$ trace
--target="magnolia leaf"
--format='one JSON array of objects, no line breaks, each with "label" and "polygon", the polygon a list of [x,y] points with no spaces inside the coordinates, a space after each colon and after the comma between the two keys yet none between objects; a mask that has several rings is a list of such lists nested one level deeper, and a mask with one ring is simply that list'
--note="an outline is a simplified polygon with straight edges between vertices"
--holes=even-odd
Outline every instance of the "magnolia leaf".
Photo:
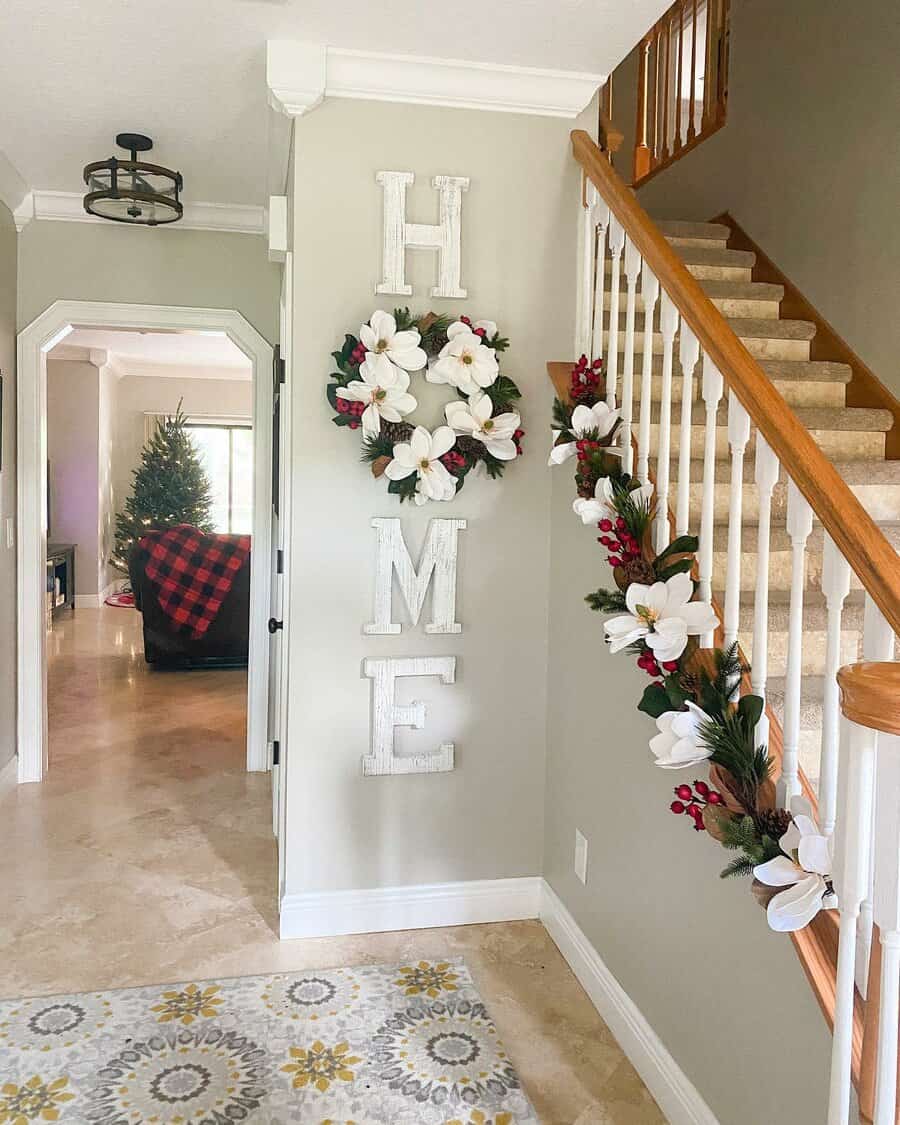
[{"label": "magnolia leaf", "polygon": [[696,536],[684,535],[676,538],[662,551],[656,557],[655,562],[657,564],[676,555],[683,554],[694,554],[698,551],[699,545],[699,541]]},{"label": "magnolia leaf", "polygon": [[689,557],[676,561],[661,569],[656,566],[656,577],[658,581],[666,581],[678,573],[686,572],[690,572],[694,565],[694,557]]},{"label": "magnolia leaf", "polygon": [[664,682],[664,687],[668,698],[671,704],[671,709],[676,710],[680,710],[689,696],[682,686],[680,672],[674,672],[667,676]]},{"label": "magnolia leaf", "polygon": [[759,785],[757,789],[756,800],[756,811],[761,812],[776,808],[776,786],[774,781],[770,777]]},{"label": "magnolia leaf", "polygon": [[712,787],[722,794],[726,808],[735,813],[742,815],[746,815],[748,811],[740,800],[740,786],[732,774],[720,766],[713,764],[709,770],[709,777]]},{"label": "magnolia leaf", "polygon": [[737,709],[740,717],[746,724],[748,730],[754,731],[762,715],[765,704],[762,698],[753,694],[742,695],[739,701]]},{"label": "magnolia leaf", "polygon": [[666,712],[673,709],[670,702],[668,694],[661,684],[653,683],[646,686],[637,709],[655,719]]},{"label": "magnolia leaf", "polygon": [[704,826],[712,838],[722,843],[724,838],[724,823],[734,820],[734,813],[727,808],[720,805],[705,805],[702,816]]},{"label": "magnolia leaf", "polygon": [[751,891],[754,897],[763,908],[767,908],[769,903],[773,897],[784,888],[778,887],[772,887],[765,884],[754,878],[751,887]]},{"label": "magnolia leaf", "polygon": [[371,469],[373,477],[377,478],[383,475],[388,464],[391,462],[392,458],[384,455],[375,459],[371,464]]}]

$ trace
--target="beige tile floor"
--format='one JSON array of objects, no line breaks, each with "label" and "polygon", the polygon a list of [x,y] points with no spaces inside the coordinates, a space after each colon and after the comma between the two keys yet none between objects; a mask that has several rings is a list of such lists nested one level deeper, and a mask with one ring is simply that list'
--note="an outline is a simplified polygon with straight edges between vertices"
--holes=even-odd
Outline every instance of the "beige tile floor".
[{"label": "beige tile floor", "polygon": [[278,941],[275,860],[268,776],[244,772],[244,672],[229,670],[167,673],[149,671],[143,661],[138,614],[104,607],[60,618],[49,638],[50,770],[44,784],[19,787],[0,801],[0,997],[35,995],[359,963],[464,956],[543,1122],[550,1125],[656,1125],[664,1119],[541,925],[529,922],[315,940]]}]

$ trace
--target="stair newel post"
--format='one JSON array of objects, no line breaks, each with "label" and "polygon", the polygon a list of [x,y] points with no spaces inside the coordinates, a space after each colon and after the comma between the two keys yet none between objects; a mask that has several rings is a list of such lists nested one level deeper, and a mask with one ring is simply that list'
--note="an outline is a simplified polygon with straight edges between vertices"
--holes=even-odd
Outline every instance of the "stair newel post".
[{"label": "stair newel post", "polygon": [[659,283],[645,261],[641,263],[641,294],[644,319],[643,332],[641,395],[638,443],[638,463],[637,474],[641,482],[646,484],[649,480],[649,455],[652,397],[653,359],[653,324],[659,293]]},{"label": "stair newel post", "polygon": [[[727,649],[737,641],[739,622],[742,562],[741,557],[743,486],[743,473],[744,457],[750,434],[750,418],[732,390],[728,392],[728,438],[731,455],[731,464],[724,616],[724,642]],[[736,686],[735,698],[739,690]]]},{"label": "stair newel post", "polygon": [[[757,536],[757,554],[754,608],[754,623],[751,662],[751,682],[753,693],[765,700],[767,683],[768,645],[769,568],[772,494],[780,473],[780,465],[777,457],[761,433],[757,433],[754,478],[758,494],[759,517]],[[757,727],[757,737],[760,744],[768,744],[769,719],[764,709]]]},{"label": "stair newel post", "polygon": [[[719,404],[723,394],[723,377],[708,355],[704,353],[702,371],[702,396],[705,408],[705,423],[703,469],[698,568],[700,600],[710,603],[712,598],[713,542],[715,513],[715,484],[717,419]],[[710,648],[714,646],[714,633],[710,632],[701,638],[701,647]]]},{"label": "stair newel post", "polygon": [[823,700],[822,738],[821,743],[819,797],[820,823],[823,834],[830,835],[834,832],[837,802],[839,707],[837,676],[840,665],[841,629],[843,605],[850,588],[850,566],[826,531],[824,535],[823,564],[821,586],[826,602],[827,621]]},{"label": "stair newel post", "polygon": [[598,195],[596,211],[596,254],[594,270],[593,331],[590,347],[583,352],[590,359],[603,359],[603,344],[605,301],[605,280],[606,244],[610,213],[609,209]]},{"label": "stair newel post", "polygon": [[581,196],[578,215],[578,237],[579,255],[578,278],[578,300],[576,320],[575,345],[576,356],[587,355],[591,345],[593,280],[594,276],[595,234],[595,212],[599,198],[597,190],[591,181],[583,173]]},{"label": "stair newel post", "polygon": [[622,428],[623,467],[626,473],[632,474],[634,455],[632,437],[634,378],[636,291],[641,268],[641,257],[632,241],[626,237],[624,253],[624,265],[626,280],[626,316],[624,354],[622,378]]},{"label": "stair newel post", "polygon": [[699,358],[699,344],[696,337],[686,322],[682,320],[679,351],[679,360],[682,371],[682,395],[680,423],[676,519],[676,535],[688,535],[690,511],[690,480],[692,417],[694,394],[693,388],[694,370]]},{"label": "stair newel post", "polygon": [[813,516],[812,509],[793,481],[789,477],[787,503],[787,529],[791,542],[792,560],[784,716],[782,772],[778,787],[780,802],[790,809],[792,799],[801,793],[799,774],[799,756],[800,703],[802,683],[803,615],[805,579],[806,545],[812,529]]},{"label": "stair newel post", "polygon": [[621,275],[621,262],[625,241],[625,230],[611,212],[609,222],[609,246],[611,261],[609,324],[607,342],[606,381],[606,402],[611,409],[615,408],[618,376],[619,350],[619,318]]},{"label": "stair newel post", "polygon": [[661,551],[668,545],[670,536],[669,513],[669,490],[671,434],[671,410],[674,340],[679,325],[679,312],[664,289],[661,294],[660,327],[663,341],[662,384],[657,452],[655,542],[657,551]]}]

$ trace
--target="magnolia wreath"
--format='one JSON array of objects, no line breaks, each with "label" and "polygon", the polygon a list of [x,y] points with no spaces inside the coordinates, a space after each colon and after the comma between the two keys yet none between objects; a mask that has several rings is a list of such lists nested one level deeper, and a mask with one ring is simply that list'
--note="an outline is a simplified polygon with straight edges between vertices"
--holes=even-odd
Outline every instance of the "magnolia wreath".
[{"label": "magnolia wreath", "polygon": [[761,697],[741,691],[748,671],[736,643],[727,649],[701,647],[700,639],[717,631],[719,620],[712,605],[698,599],[693,574],[699,542],[695,536],[679,536],[661,551],[654,550],[651,531],[655,505],[654,484],[631,476],[622,470],[619,409],[607,405],[601,361],[582,357],[572,371],[566,401],[555,399],[550,465],[560,465],[574,459],[576,492],[572,509],[585,525],[598,528],[616,588],[598,590],[585,598],[591,609],[612,615],[603,625],[610,651],[631,653],[649,679],[637,708],[655,720],[657,732],[648,745],[657,768],[707,773],[676,785],[669,809],[734,853],[722,876],[752,875],[754,893],[766,906],[769,925],[776,931],[797,931],[835,902],[832,880],[832,837],[821,834],[808,803],[795,796],[787,809],[779,806],[773,776],[775,764],[760,736],[765,704]]},{"label": "magnolia wreath", "polygon": [[[501,374],[498,357],[510,344],[492,321],[442,317],[430,313],[417,319],[406,309],[395,309],[393,315],[378,309],[360,329],[358,337],[347,333],[341,350],[331,353],[337,368],[330,376],[326,391],[336,425],[362,432],[362,459],[371,464],[373,476],[387,478],[388,492],[416,503],[453,500],[469,474],[481,464],[489,478],[501,478],[507,463],[521,455],[523,432],[515,405],[522,395],[513,380]],[[420,372],[428,383],[449,385],[459,396],[444,407],[445,422],[432,431],[414,420],[419,402],[410,389],[412,376]]]}]

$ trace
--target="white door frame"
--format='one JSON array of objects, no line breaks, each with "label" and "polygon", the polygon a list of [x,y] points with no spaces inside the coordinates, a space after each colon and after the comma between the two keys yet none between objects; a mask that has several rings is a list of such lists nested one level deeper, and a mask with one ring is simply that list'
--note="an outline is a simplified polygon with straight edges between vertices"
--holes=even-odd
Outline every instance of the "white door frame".
[{"label": "white door frame", "polygon": [[17,482],[18,505],[17,596],[18,618],[18,782],[40,782],[48,766],[47,691],[44,607],[47,534],[47,393],[46,354],[75,327],[140,328],[163,330],[189,329],[223,331],[251,361],[253,380],[254,479],[253,549],[260,559],[251,563],[247,732],[247,770],[264,771],[268,768],[267,730],[269,645],[267,626],[270,604],[271,476],[272,348],[242,315],[235,310],[62,300],[51,305],[19,333],[17,359]]}]

